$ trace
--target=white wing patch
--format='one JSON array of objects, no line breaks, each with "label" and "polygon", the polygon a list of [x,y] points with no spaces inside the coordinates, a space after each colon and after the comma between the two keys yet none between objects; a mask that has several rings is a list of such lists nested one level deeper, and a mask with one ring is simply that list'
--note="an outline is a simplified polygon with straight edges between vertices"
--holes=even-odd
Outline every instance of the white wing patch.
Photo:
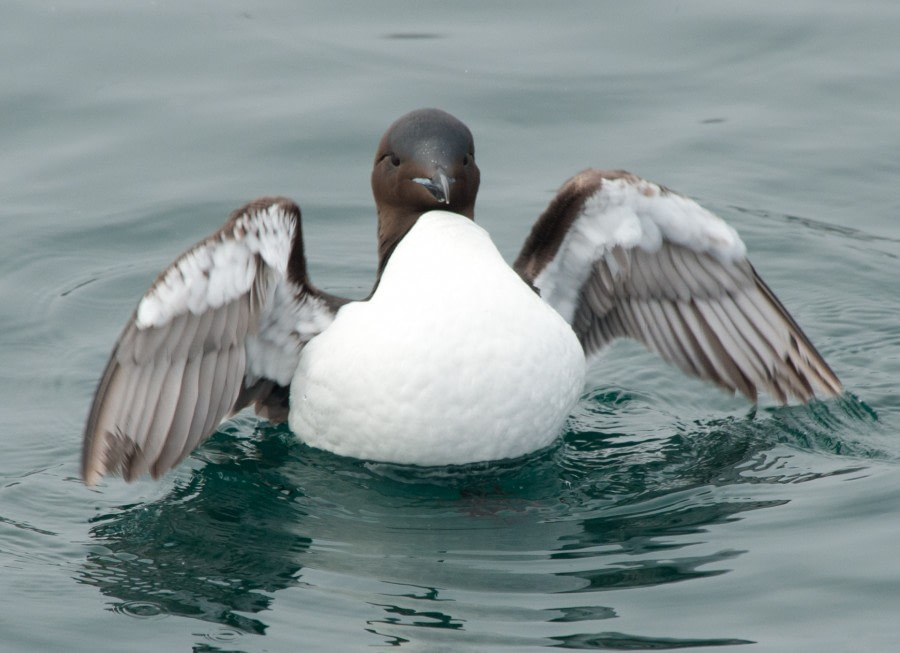
[{"label": "white wing patch", "polygon": [[249,336],[246,341],[247,359],[247,386],[261,378],[271,379],[284,386],[289,386],[297,367],[301,349],[311,338],[325,330],[334,319],[334,313],[319,296],[307,294],[297,298],[288,284],[276,284],[271,291],[271,296],[261,317],[258,330]]},{"label": "white wing patch", "polygon": [[650,253],[658,252],[665,240],[682,245],[694,251],[707,253],[724,263],[736,261],[745,255],[746,247],[735,230],[722,220],[693,201],[643,179],[629,177],[604,180],[601,188],[586,201],[582,210],[564,237],[558,253],[533,281],[546,301],[555,307],[565,319],[571,323],[584,284],[591,273],[593,262],[606,257],[612,270],[618,271],[618,262],[609,254],[616,246],[626,250],[638,248]]},{"label": "white wing patch", "polygon": [[185,253],[164,273],[143,297],[137,308],[136,325],[139,329],[163,326],[175,316],[187,312],[197,315],[211,309],[216,309],[247,293],[253,284],[258,270],[257,256],[261,257],[268,266],[284,275],[293,239],[294,223],[277,203],[253,214],[245,212],[233,224]]},{"label": "white wing patch", "polygon": [[695,251],[709,253],[723,262],[733,261],[746,255],[746,248],[735,230],[722,220],[690,199],[642,179],[606,179],[600,190],[585,203],[583,213],[594,232],[595,243],[606,243],[607,247],[618,245],[627,249],[638,247],[649,252],[657,252],[664,240],[687,247]]}]

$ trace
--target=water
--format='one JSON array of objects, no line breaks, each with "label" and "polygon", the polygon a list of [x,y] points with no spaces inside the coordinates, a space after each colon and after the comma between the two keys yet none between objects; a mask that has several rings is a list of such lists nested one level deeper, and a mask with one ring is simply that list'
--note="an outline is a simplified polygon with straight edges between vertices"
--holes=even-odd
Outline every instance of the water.
[{"label": "water", "polygon": [[[0,628],[4,650],[350,651],[393,646],[419,651],[696,648],[783,651],[891,650],[898,638],[900,506],[898,255],[900,5],[890,2],[632,3],[380,4],[327,8],[287,2],[11,2],[0,7],[0,192],[4,237],[0,261],[3,460],[0,464]],[[474,131],[483,180],[477,215],[510,259],[553,192],[568,176],[587,166],[626,168],[692,196],[739,228],[755,264],[839,374],[849,391],[843,399],[799,407],[755,409],[663,366],[636,346],[619,345],[595,368],[568,430],[553,448],[522,460],[432,473],[344,459],[299,445],[287,431],[241,415],[160,483],[111,481],[89,490],[77,478],[81,427],[108,352],[143,289],[177,253],[221,224],[229,211],[258,194],[285,193],[302,203],[313,279],[328,291],[365,297],[375,273],[374,224],[367,176],[377,139],[394,117],[429,104],[458,114]]]}]

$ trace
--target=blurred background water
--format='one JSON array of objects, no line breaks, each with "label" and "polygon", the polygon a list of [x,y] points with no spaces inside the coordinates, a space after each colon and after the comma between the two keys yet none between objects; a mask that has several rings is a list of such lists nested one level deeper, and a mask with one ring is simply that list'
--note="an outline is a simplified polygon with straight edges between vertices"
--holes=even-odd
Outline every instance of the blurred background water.
[{"label": "blurred background water", "polygon": [[[898,298],[900,135],[900,5],[894,2],[448,3],[307,4],[277,0],[205,2],[76,0],[56,3],[7,0],[0,8],[0,221],[2,457],[0,464],[0,633],[3,650],[345,651],[394,646],[413,651],[580,649],[754,648],[767,651],[892,651],[900,635],[898,376],[900,372]],[[331,292],[363,298],[371,287],[375,266],[374,213],[367,179],[377,139],[394,118],[419,106],[441,106],[466,122],[474,133],[483,181],[476,215],[510,260],[557,186],[585,166],[627,169],[696,198],[741,231],[756,266],[842,378],[847,397],[806,406],[756,408],[682,376],[632,344],[617,346],[595,368],[567,431],[552,449],[519,461],[431,472],[343,459],[300,445],[287,430],[243,415],[227,423],[188,462],[159,482],[109,480],[90,490],[78,478],[81,429],[96,382],[117,335],[145,287],[176,254],[220,225],[231,210],[260,194],[286,194],[301,203],[313,280]]]}]

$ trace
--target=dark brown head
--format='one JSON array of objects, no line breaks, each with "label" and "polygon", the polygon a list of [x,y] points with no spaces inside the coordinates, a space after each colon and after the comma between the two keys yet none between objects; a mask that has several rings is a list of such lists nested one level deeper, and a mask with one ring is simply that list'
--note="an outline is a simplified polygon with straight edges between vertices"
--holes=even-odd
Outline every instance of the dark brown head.
[{"label": "dark brown head", "polygon": [[480,180],[480,173],[474,159],[474,142],[470,131],[464,124],[449,114],[437,109],[419,109],[402,116],[390,126],[382,138],[377,149],[371,181],[378,212],[379,274],[394,247],[410,229],[421,214],[431,210],[445,210],[458,213],[474,220],[474,206]]}]

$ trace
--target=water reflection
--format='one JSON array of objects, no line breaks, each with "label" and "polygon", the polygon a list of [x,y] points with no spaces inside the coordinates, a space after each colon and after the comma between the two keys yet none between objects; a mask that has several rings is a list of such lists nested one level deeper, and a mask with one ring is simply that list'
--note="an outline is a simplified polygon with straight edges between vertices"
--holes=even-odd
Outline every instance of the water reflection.
[{"label": "water reflection", "polygon": [[627,429],[628,405],[615,405],[623,420],[614,433],[589,429],[588,414],[610,410],[606,395],[585,399],[578,432],[568,433],[555,447],[519,461],[434,471],[352,461],[304,447],[284,429],[267,426],[254,431],[249,420],[232,422],[197,453],[206,462],[158,502],[126,506],[95,519],[90,532],[94,543],[78,578],[116,600],[113,609],[132,618],[152,618],[172,614],[217,624],[233,631],[264,635],[268,627],[262,613],[277,609],[278,592],[301,587],[308,591],[291,597],[291,610],[313,609],[323,597],[335,602],[334,623],[383,645],[484,643],[485,632],[493,644],[592,649],[660,649],[749,643],[744,637],[650,638],[642,634],[624,634],[609,627],[619,616],[616,594],[726,575],[745,551],[710,544],[710,533],[752,511],[777,508],[788,501],[769,492],[753,496],[756,485],[791,483],[859,470],[859,460],[843,460],[828,470],[820,463],[814,472],[790,461],[790,451],[773,452],[780,443],[822,443],[822,432],[837,433],[833,423],[867,419],[840,404],[774,410],[644,432]]},{"label": "water reflection", "polygon": [[[282,440],[274,438],[254,442],[259,455],[225,457],[219,462],[204,466],[162,500],[152,503],[121,507],[119,512],[95,518],[90,533],[97,545],[87,556],[80,580],[97,586],[103,593],[122,602],[113,607],[134,617],[136,604],[145,614],[154,605],[165,612],[229,626],[247,632],[263,634],[267,625],[249,616],[269,609],[275,592],[299,583],[301,554],[308,549],[312,539],[298,534],[292,526],[304,517],[294,501],[300,491],[284,481],[277,468],[284,463],[287,448]],[[243,445],[232,434],[220,433],[214,447],[219,455]]]},{"label": "water reflection", "polygon": [[756,643],[750,640],[722,638],[716,639],[688,639],[666,638],[651,638],[614,632],[592,635],[583,634],[553,638],[559,642],[555,647],[566,649],[589,650],[665,650],[749,644]]}]

